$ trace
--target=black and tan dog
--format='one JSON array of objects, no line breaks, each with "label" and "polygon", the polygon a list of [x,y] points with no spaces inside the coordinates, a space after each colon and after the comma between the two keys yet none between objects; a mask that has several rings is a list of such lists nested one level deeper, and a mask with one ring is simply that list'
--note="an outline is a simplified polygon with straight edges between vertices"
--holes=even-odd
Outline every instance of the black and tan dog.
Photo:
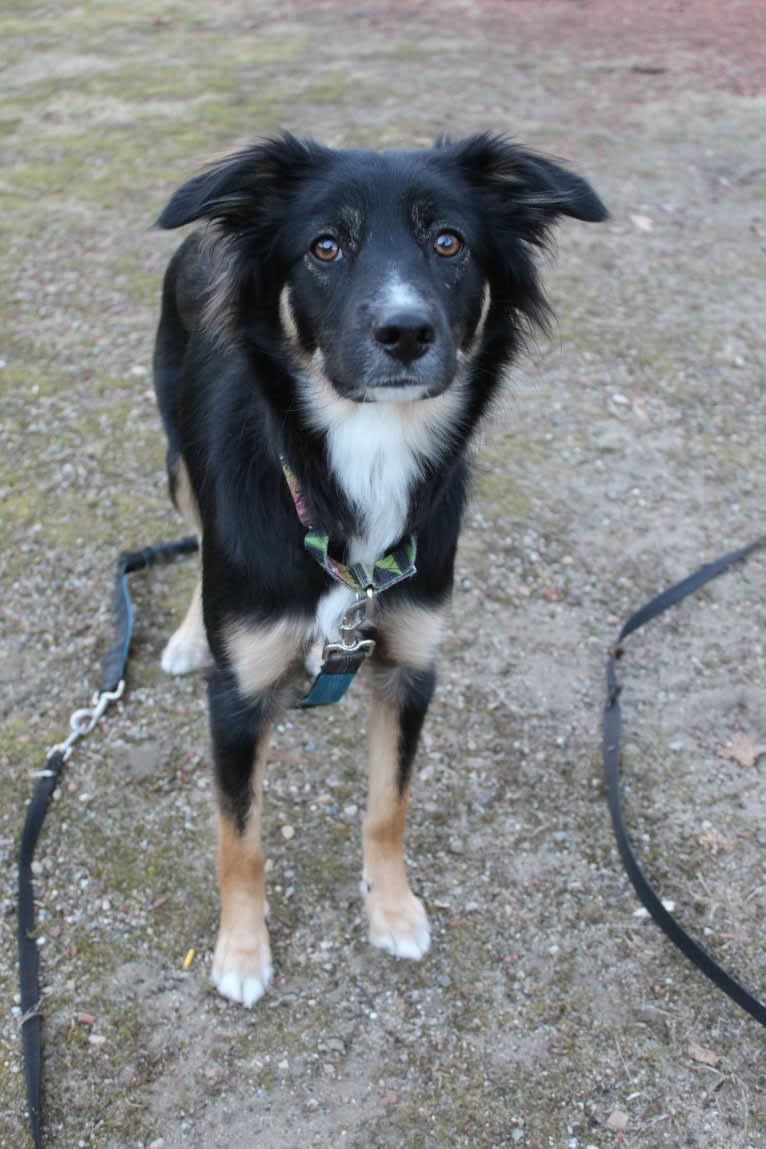
[{"label": "black and tan dog", "polygon": [[606,210],[585,180],[501,138],[484,135],[415,152],[336,151],[286,135],[234,154],[181,187],[159,218],[164,229],[205,221],[178,249],[166,274],[155,358],[156,390],[167,436],[171,495],[202,538],[202,578],[186,618],[163,652],[163,668],[177,674],[210,663],[209,698],[218,805],[221,917],[212,977],[222,995],[250,1006],[263,994],[271,978],[261,839],[261,784],[270,726],[289,696],[289,685],[315,642],[330,643],[327,668],[354,669],[344,653],[370,650],[372,706],[369,724],[369,798],[363,833],[365,899],[372,943],[400,957],[419,958],[429,949],[429,920],[406,880],[403,840],[413,757],[434,685],[434,654],[451,588],[467,478],[466,448],[528,326],[546,318],[534,257],[559,215],[599,222]]}]

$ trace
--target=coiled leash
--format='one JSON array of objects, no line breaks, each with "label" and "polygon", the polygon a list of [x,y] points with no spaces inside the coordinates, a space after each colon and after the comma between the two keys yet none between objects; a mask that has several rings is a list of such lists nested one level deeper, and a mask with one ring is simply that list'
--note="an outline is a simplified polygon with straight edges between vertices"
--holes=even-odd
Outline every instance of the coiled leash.
[{"label": "coiled leash", "polygon": [[747,545],[703,566],[690,576],[667,589],[635,612],[624,624],[609,654],[607,665],[607,698],[603,720],[603,762],[608,801],[614,831],[622,862],[640,900],[653,919],[686,957],[744,1010],[766,1027],[766,1005],[757,999],[720,965],[699,943],[694,940],[665,907],[644,875],[631,845],[624,822],[620,793],[621,723],[620,697],[622,690],[616,671],[617,661],[622,657],[624,640],[635,631],[766,545],[766,534]]}]

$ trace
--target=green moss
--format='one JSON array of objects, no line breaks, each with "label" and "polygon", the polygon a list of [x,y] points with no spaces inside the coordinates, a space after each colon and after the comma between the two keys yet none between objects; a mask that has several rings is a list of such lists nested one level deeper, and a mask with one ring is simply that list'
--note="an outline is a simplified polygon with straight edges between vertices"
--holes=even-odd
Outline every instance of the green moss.
[{"label": "green moss", "polygon": [[314,104],[332,104],[341,102],[350,91],[352,86],[346,73],[340,71],[334,72],[328,71],[322,73],[317,79],[310,82],[301,92],[301,98]]},{"label": "green moss", "polygon": [[432,56],[432,50],[428,47],[413,43],[398,43],[391,52],[392,57],[397,60],[404,62],[416,62],[427,59],[430,60]]},{"label": "green moss", "polygon": [[506,472],[482,470],[475,480],[474,493],[476,500],[480,501],[486,513],[491,514],[498,512],[522,521],[532,508],[533,502],[529,495],[525,492],[521,484],[512,482]]},{"label": "green moss", "polygon": [[[9,339],[4,346],[4,355],[8,357],[5,366],[0,371],[0,393],[4,406],[3,416],[5,425],[14,430],[24,430],[29,420],[29,401],[38,396],[51,396],[59,394],[66,388],[67,379],[52,367],[50,351],[32,344],[26,344],[21,341]],[[16,399],[16,409],[8,405]],[[3,461],[0,455],[0,473],[2,473]],[[12,463],[11,459],[5,459],[6,463]]]}]

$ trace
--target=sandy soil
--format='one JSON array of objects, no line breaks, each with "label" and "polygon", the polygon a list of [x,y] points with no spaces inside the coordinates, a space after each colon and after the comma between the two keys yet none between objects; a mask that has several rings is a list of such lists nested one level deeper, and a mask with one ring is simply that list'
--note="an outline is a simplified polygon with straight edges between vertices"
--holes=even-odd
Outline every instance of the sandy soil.
[{"label": "sandy soil", "polygon": [[[5,314],[2,362],[0,730],[0,841],[4,878],[0,924],[0,1144],[26,1148],[14,960],[14,861],[23,808],[46,747],[63,736],[70,711],[88,701],[110,633],[109,583],[115,551],[181,532],[165,500],[162,445],[148,374],[161,271],[175,241],[149,228],[173,187],[210,157],[281,126],[337,144],[406,145],[491,127],[565,158],[590,178],[613,212],[608,226],[566,225],[545,271],[558,322],[515,372],[482,440],[439,690],[421,750],[409,839],[412,873],[434,922],[434,950],[421,965],[397,963],[367,948],[358,889],[365,713],[363,684],[331,715],[290,716],[277,731],[266,809],[276,986],[252,1013],[220,1001],[207,982],[216,913],[203,681],[165,679],[158,656],[193,584],[190,564],[155,571],[134,583],[139,623],[126,698],[72,761],[40,848],[37,879],[44,983],[46,1123],[50,1147],[258,1149],[298,1147],[528,1149],[760,1149],[766,1145],[766,1067],[762,1032],[704,981],[637,910],[610,836],[598,762],[604,654],[619,619],[666,583],[763,530],[766,193],[766,11],[761,3],[582,0],[354,4],[270,2],[43,4],[18,1],[0,15],[3,65],[0,270]],[[626,799],[632,832],[649,871],[691,929],[745,981],[766,995],[762,948],[766,893],[766,756],[749,768],[721,754],[739,732],[766,744],[765,560],[756,558],[632,641],[625,665]]]}]

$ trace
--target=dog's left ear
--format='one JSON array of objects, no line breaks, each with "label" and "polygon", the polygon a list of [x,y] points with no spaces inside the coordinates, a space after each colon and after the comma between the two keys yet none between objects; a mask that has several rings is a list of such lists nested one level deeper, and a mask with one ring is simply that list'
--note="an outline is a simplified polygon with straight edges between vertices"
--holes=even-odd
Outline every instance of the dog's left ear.
[{"label": "dog's left ear", "polygon": [[504,209],[511,212],[521,237],[532,243],[542,243],[551,224],[562,215],[589,222],[599,222],[607,219],[609,214],[603,203],[587,181],[546,158],[511,143],[502,137],[484,134],[450,145],[464,174],[471,183],[493,193]]},{"label": "dog's left ear", "polygon": [[158,218],[157,226],[164,229],[174,229],[199,220],[216,220],[233,228],[252,226],[262,219],[273,225],[277,208],[292,186],[317,159],[324,150],[312,141],[299,139],[287,132],[224,158],[188,181],[177,190]]}]

